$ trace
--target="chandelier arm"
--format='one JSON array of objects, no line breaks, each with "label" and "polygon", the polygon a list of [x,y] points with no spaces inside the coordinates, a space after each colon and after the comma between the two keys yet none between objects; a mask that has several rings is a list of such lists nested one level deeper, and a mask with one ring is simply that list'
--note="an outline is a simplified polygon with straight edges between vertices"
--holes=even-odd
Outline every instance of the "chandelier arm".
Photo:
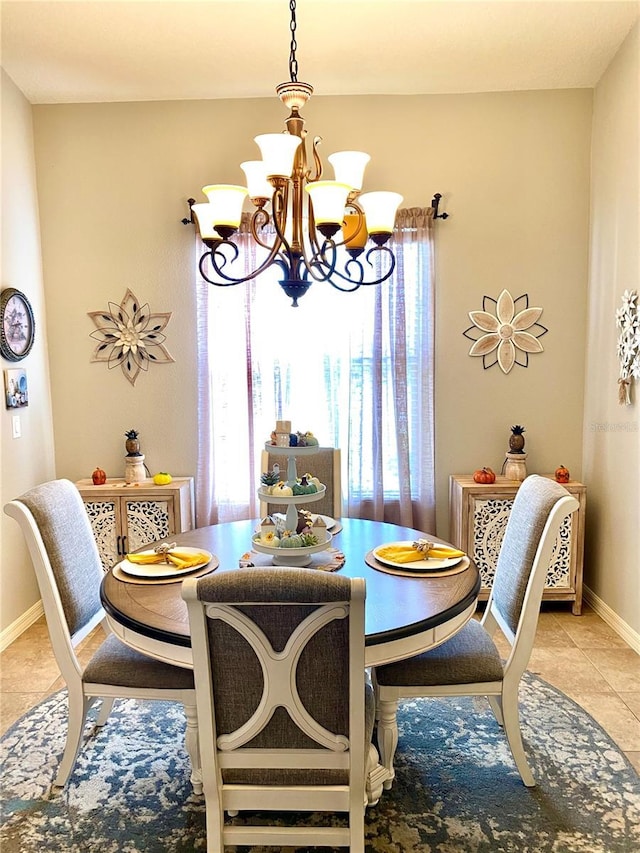
[{"label": "chandelier arm", "polygon": [[[223,240],[214,248],[204,253],[201,257],[199,263],[199,270],[204,280],[215,286],[227,286],[239,284],[252,280],[258,276],[274,263],[278,264],[285,271],[290,270],[290,264],[285,260],[278,257],[278,248],[273,247],[268,257],[255,269],[243,277],[236,277],[226,274],[222,269],[228,264],[232,263],[237,257],[239,252],[235,244],[227,240]],[[225,281],[217,281],[209,276],[205,270],[205,264],[207,257],[216,275]],[[223,245],[232,246],[234,253],[234,257],[230,259],[218,249]],[[216,256],[222,258],[222,264],[216,260]]]},{"label": "chandelier arm", "polygon": [[289,271],[295,270],[296,262],[296,253],[294,253],[284,233],[283,225],[286,225],[286,217],[288,198],[286,187],[284,189],[279,187],[274,191],[273,200],[273,223],[277,237],[276,244],[281,254],[287,255]]},{"label": "chandelier arm", "polygon": [[310,177],[310,169],[308,176],[310,180],[317,181],[321,180],[323,171],[323,164],[318,151],[318,148],[322,141],[321,137],[317,136],[313,138],[312,151],[315,169],[315,176],[312,180]]},{"label": "chandelier arm", "polygon": [[[366,254],[365,258],[369,266],[373,267],[373,262],[369,259],[373,253],[384,252],[390,257],[390,265],[388,270],[378,278],[373,280],[364,280],[365,269],[359,259],[350,259],[345,265],[345,271],[348,271],[354,264],[360,272],[360,280],[356,283],[349,275],[345,275],[337,269],[331,274],[331,278],[327,279],[333,287],[344,292],[351,292],[357,289],[361,286],[373,286],[378,285],[385,281],[393,274],[396,264],[396,259],[391,249],[386,246],[373,246]],[[350,287],[342,287],[333,280],[334,276],[353,285]]]},{"label": "chandelier arm", "polygon": [[[321,247],[317,247],[317,249],[310,257],[304,253],[303,258],[304,265],[311,277],[316,281],[325,281],[336,272],[337,253],[335,243],[330,239],[326,239]],[[327,254],[327,250],[330,250],[330,255]],[[316,274],[316,270],[320,271]]]},{"label": "chandelier arm", "polygon": [[[259,208],[252,214],[250,221],[250,231],[252,239],[261,247],[270,252],[278,242],[278,240],[275,241],[274,246],[271,246],[262,239],[258,232],[258,229],[262,229],[269,224],[271,218],[267,211],[263,208]],[[278,244],[276,251],[279,246]]]}]

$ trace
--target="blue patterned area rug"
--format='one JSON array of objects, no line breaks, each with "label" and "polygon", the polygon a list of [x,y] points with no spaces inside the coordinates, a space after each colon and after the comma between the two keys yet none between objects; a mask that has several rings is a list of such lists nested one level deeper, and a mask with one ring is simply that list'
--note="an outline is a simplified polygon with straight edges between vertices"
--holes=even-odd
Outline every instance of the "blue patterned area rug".
[{"label": "blue patterned area rug", "polygon": [[[502,734],[484,700],[419,700],[402,703],[399,716],[400,736],[394,787],[366,815],[366,840],[368,853],[593,853],[637,853],[640,849],[640,784],[638,775],[599,725],[568,698],[538,678],[527,674],[520,688],[525,745],[538,785],[532,790],[522,785]],[[193,794],[189,781],[189,764],[183,745],[185,723],[181,706],[169,703],[117,702],[106,727],[96,734],[90,728],[70,782],[64,790],[50,789],[65,740],[66,696],[64,690],[36,706],[2,738],[2,824],[0,839],[1,853],[188,853],[206,850],[204,799]]]}]

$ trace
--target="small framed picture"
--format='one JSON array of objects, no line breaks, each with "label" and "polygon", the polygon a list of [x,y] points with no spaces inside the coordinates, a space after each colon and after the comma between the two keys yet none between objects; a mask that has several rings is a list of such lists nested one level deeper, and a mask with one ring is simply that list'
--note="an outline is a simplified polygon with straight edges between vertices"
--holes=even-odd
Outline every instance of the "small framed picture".
[{"label": "small framed picture", "polygon": [[22,408],[28,405],[28,396],[27,375],[25,369],[4,369],[6,409]]}]

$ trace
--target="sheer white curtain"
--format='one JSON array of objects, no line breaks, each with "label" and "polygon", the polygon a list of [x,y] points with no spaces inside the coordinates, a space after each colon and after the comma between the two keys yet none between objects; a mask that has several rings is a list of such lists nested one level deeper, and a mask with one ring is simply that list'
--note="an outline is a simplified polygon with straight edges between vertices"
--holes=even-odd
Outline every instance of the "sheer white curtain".
[{"label": "sheer white curtain", "polygon": [[[314,282],[295,310],[277,283],[277,269],[256,281],[228,288],[212,286],[197,278],[198,372],[198,417],[197,526],[256,516],[261,451],[277,419],[291,420],[293,430],[312,430],[322,446],[341,447],[343,460],[342,478],[346,515],[393,521],[428,532],[435,529],[433,435],[433,329],[434,307],[432,209],[414,208],[399,211],[393,241],[397,264],[392,278],[381,285],[343,294],[326,283]],[[254,268],[259,257],[244,220],[238,242],[247,269]]]}]

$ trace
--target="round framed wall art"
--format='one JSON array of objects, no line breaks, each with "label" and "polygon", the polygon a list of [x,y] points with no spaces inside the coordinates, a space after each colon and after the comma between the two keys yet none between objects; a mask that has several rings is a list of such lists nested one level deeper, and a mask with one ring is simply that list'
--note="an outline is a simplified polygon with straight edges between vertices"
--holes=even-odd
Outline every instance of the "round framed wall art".
[{"label": "round framed wall art", "polygon": [[33,311],[29,301],[25,294],[14,288],[5,288],[0,295],[0,353],[7,361],[16,362],[22,360],[30,351],[34,343],[35,331],[35,323]]}]

